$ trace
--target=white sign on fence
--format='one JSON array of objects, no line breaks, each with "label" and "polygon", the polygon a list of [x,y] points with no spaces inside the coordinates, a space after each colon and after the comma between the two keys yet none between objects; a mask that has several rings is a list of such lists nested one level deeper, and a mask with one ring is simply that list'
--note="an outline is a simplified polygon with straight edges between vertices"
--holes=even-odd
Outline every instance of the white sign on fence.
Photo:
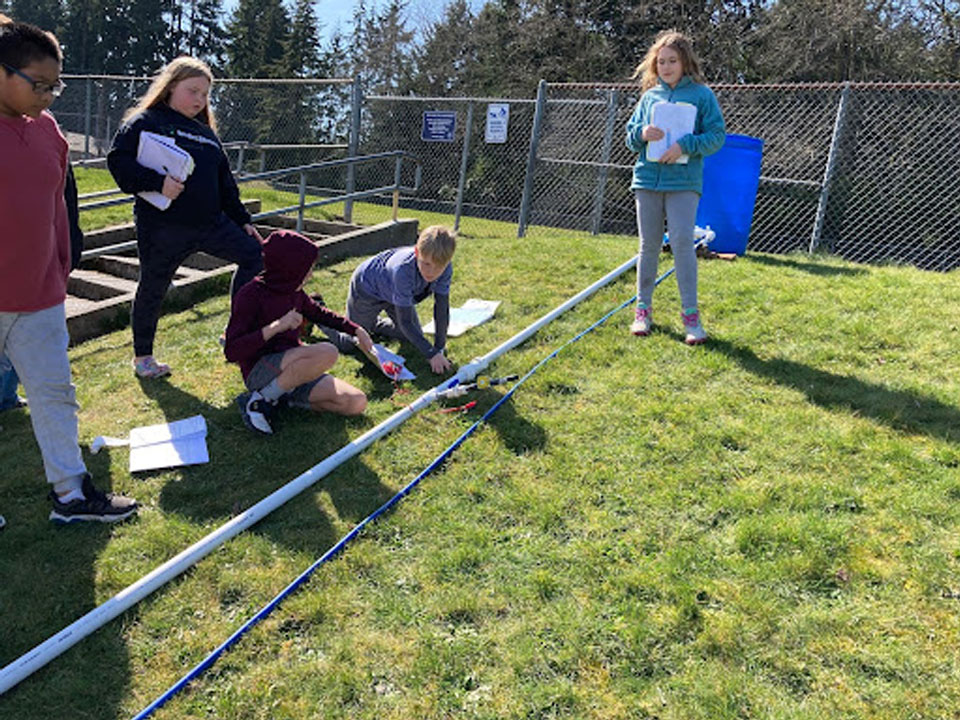
[{"label": "white sign on fence", "polygon": [[509,104],[505,103],[489,103],[487,108],[485,134],[485,142],[489,144],[506,143],[508,134],[509,108]]}]

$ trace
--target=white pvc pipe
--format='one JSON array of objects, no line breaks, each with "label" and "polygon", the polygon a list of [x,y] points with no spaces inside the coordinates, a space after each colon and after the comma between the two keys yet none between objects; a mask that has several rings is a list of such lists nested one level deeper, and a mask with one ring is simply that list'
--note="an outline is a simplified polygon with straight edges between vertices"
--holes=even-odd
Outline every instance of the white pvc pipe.
[{"label": "white pvc pipe", "polygon": [[571,298],[539,319],[522,331],[481,357],[473,360],[458,371],[457,377],[460,382],[470,382],[494,360],[522,343],[544,326],[566,311],[611,282],[627,271],[636,266],[636,255],[629,260]]},{"label": "white pvc pipe", "polygon": [[456,376],[427,391],[413,402],[271,494],[97,607],[0,670],[0,695],[132,606],[189,568],[222,544],[249,527],[324,477],[343,463],[404,422],[436,399],[439,392],[458,383],[471,380],[495,359],[521,343],[545,325],[634,266],[635,257],[577,294],[498,347],[460,369]]}]

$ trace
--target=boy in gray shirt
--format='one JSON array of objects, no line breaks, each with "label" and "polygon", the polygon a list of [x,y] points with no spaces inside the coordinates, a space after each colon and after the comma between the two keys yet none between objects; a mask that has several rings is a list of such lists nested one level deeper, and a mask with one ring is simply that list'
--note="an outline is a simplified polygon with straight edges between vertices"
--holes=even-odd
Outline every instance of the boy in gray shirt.
[{"label": "boy in gray shirt", "polygon": [[[346,305],[346,317],[369,332],[410,341],[427,359],[432,371],[439,374],[450,371],[452,367],[444,354],[449,318],[449,298],[452,275],[452,259],[456,244],[455,232],[443,226],[431,226],[421,232],[415,246],[389,249],[363,262],[353,273]],[[414,305],[434,294],[434,343],[430,343],[423,333]],[[353,338],[342,338],[350,343]],[[387,317],[379,316],[385,310]]]}]

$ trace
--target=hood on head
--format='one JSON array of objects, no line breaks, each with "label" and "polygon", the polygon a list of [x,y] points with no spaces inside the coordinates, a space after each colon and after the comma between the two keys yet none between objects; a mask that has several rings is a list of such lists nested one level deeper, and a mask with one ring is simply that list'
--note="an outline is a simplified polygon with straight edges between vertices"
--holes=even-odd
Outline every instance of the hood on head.
[{"label": "hood on head", "polygon": [[279,230],[273,232],[267,237],[262,246],[264,270],[261,274],[262,282],[272,289],[283,292],[293,292],[298,289],[309,271],[313,268],[319,253],[318,248],[308,239],[295,231]]}]

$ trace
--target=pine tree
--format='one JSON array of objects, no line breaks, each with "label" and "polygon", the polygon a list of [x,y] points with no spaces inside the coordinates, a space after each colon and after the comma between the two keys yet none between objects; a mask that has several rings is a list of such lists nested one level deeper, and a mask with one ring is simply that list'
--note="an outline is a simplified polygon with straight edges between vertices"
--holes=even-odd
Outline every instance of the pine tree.
[{"label": "pine tree", "polygon": [[[234,78],[264,78],[284,76],[284,53],[289,33],[290,18],[281,0],[241,0],[226,25],[227,33],[225,74]],[[285,102],[285,86],[267,87],[260,85],[222,85],[217,97],[217,110],[221,123],[221,137],[226,140],[242,140],[266,143],[277,142],[286,129],[303,123],[289,103]]]},{"label": "pine tree", "polygon": [[312,0],[297,0],[294,10],[290,32],[284,44],[282,67],[288,75],[296,77],[304,77],[315,75],[320,69],[321,55],[319,37],[319,26],[313,6]]},{"label": "pine tree", "polygon": [[60,0],[10,0],[10,2],[0,4],[0,11],[17,21],[31,23],[43,29],[57,32],[61,29],[63,17],[63,10]]},{"label": "pine tree", "polygon": [[233,77],[276,77],[281,70],[290,19],[281,0],[241,0],[227,23],[226,71]]},{"label": "pine tree", "polygon": [[369,10],[361,0],[355,7],[351,40],[351,75],[360,75],[365,94],[403,92],[410,86],[413,68],[411,46],[415,34],[406,27],[405,6],[403,0],[393,0],[380,12]]},{"label": "pine tree", "polygon": [[478,50],[475,34],[476,19],[467,0],[453,0],[445,9],[443,18],[425,31],[423,41],[413,54],[416,71],[413,90],[417,93],[430,96],[456,95],[465,94],[472,85],[471,79],[476,67]]},{"label": "pine tree", "polygon": [[169,27],[166,55],[168,59],[185,54],[200,58],[216,70],[221,63],[224,49],[224,45],[220,6],[217,0],[165,0],[169,5],[167,12]]}]

